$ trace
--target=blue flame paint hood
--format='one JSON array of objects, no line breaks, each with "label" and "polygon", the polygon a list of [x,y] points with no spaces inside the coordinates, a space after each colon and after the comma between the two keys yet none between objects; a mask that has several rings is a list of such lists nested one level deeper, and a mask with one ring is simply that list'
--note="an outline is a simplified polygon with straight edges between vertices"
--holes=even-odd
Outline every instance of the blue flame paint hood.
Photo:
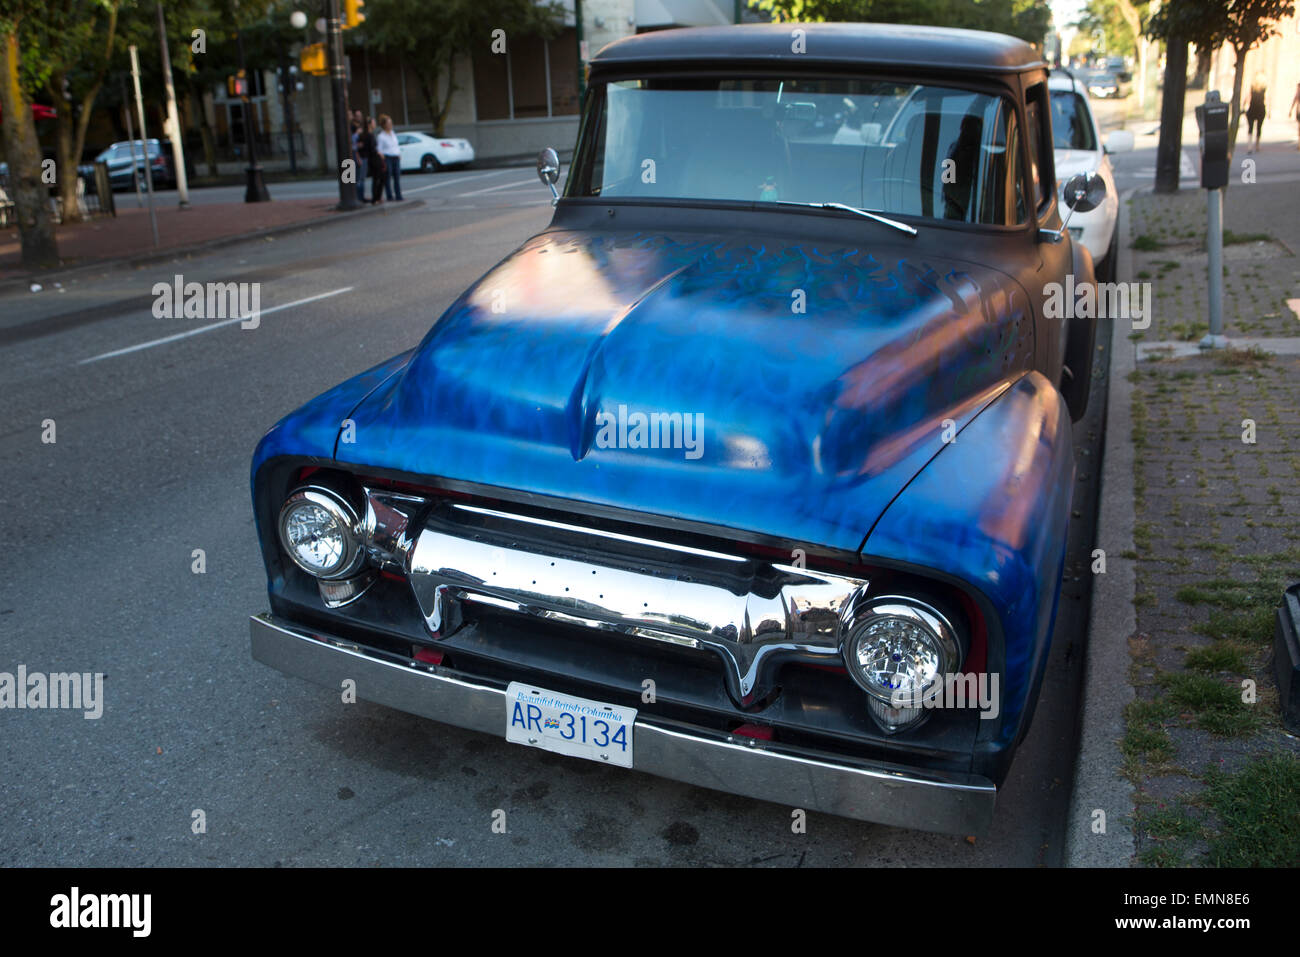
[{"label": "blue flame paint hood", "polygon": [[[356,441],[337,443],[336,458],[345,463],[495,486],[855,550],[885,508],[950,437],[1032,364],[1034,344],[1027,298],[1005,274],[975,264],[934,257],[905,245],[856,248],[745,237],[551,230],[535,237],[483,277],[440,317],[415,351],[352,412]],[[688,417],[702,427],[699,447],[638,447],[637,413]]]}]

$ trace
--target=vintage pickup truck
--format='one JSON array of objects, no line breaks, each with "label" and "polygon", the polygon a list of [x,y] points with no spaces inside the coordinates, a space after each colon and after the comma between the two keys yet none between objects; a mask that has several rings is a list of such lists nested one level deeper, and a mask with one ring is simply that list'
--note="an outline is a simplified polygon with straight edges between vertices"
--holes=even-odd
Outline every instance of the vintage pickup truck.
[{"label": "vintage pickup truck", "polygon": [[[1056,189],[1047,70],[1031,47],[1007,36],[960,30],[856,24],[767,25],[663,31],[616,41],[593,58],[575,155],[550,225],[489,271],[436,319],[418,346],[320,395],[273,426],[252,460],[252,498],[269,584],[270,612],[251,618],[253,657],[280,670],[336,689],[350,679],[361,698],[535,747],[752,797],[887,824],[969,835],[989,827],[996,792],[1032,719],[1056,615],[1073,481],[1071,422],[1087,404],[1096,320],[1054,317],[1043,305],[1053,285],[1094,283],[1092,259],[1064,230],[1062,202],[1087,210],[1103,199],[1104,183],[1084,176]],[[538,171],[554,192],[560,165],[548,149]]]}]

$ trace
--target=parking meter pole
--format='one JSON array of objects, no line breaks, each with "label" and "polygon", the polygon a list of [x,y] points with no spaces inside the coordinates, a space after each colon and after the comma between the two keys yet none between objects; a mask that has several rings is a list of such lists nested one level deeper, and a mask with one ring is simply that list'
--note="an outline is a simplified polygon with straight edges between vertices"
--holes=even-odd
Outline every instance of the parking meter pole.
[{"label": "parking meter pole", "polygon": [[1223,329],[1222,304],[1223,298],[1223,277],[1222,254],[1223,240],[1222,227],[1223,189],[1212,189],[1207,191],[1208,201],[1208,234],[1207,239],[1208,259],[1209,321],[1210,329],[1208,338],[1211,348],[1221,348],[1226,345]]},{"label": "parking meter pole", "polygon": [[1228,144],[1228,105],[1223,103],[1217,91],[1207,91],[1205,102],[1196,108],[1196,117],[1200,134],[1201,160],[1201,186],[1207,190],[1208,218],[1206,246],[1208,251],[1207,276],[1209,299],[1209,333],[1198,343],[1201,349],[1226,348],[1229,344],[1223,330],[1222,302],[1223,298],[1222,227],[1223,191],[1227,184],[1230,158]]},{"label": "parking meter pole", "polygon": [[140,127],[144,158],[145,179],[148,207],[152,231],[153,244],[156,248],[160,244],[153,201],[152,178],[145,118],[141,90],[138,57],[138,48],[132,44],[129,49],[135,99]]}]

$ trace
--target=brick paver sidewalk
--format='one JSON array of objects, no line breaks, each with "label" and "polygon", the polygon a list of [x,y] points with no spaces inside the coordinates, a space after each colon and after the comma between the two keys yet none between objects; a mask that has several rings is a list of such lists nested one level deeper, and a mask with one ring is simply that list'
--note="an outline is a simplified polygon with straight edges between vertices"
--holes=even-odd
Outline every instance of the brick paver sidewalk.
[{"label": "brick paver sidewalk", "polygon": [[[1300,356],[1238,350],[1179,358],[1150,356],[1137,364],[1132,399],[1136,520],[1134,534],[1137,587],[1137,633],[1130,638],[1131,674],[1138,696],[1126,713],[1125,774],[1136,786],[1138,863],[1147,865],[1294,866],[1300,861],[1300,740],[1281,727],[1272,664],[1274,614],[1286,586],[1300,579]],[[1300,156],[1293,142],[1278,140],[1261,149],[1259,167],[1270,172],[1251,185],[1236,180],[1225,195],[1225,332],[1229,337],[1296,338],[1300,330]],[[1194,343],[1207,331],[1205,192],[1187,188],[1175,196],[1136,195],[1130,204],[1134,278],[1154,284],[1152,328],[1129,338]],[[1233,163],[1247,158],[1243,131]]]},{"label": "brick paver sidewalk", "polygon": [[[249,204],[241,202],[201,205],[182,211],[177,206],[174,192],[166,191],[154,197],[160,243],[156,251],[165,252],[215,240],[257,233],[263,230],[337,217],[330,199],[298,199]],[[117,195],[117,215],[58,227],[56,232],[60,256],[65,267],[150,254],[155,251],[147,208],[138,208],[134,194]],[[0,281],[30,275],[21,265],[19,240],[16,226],[0,231]]]}]

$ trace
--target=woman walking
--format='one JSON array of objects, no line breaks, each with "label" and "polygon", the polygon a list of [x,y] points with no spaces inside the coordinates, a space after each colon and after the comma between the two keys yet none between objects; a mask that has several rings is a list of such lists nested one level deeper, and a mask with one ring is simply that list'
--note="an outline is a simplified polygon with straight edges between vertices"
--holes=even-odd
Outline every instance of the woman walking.
[{"label": "woman walking", "polygon": [[376,135],[377,147],[385,162],[387,174],[385,193],[388,200],[402,201],[400,185],[400,149],[390,116],[382,113],[379,118],[380,131]]},{"label": "woman walking", "polygon": [[1249,154],[1259,151],[1263,120],[1267,113],[1266,97],[1267,93],[1267,80],[1263,71],[1258,71],[1252,81],[1246,113],[1248,124],[1248,144],[1252,136],[1254,140],[1253,147],[1247,150]]}]

